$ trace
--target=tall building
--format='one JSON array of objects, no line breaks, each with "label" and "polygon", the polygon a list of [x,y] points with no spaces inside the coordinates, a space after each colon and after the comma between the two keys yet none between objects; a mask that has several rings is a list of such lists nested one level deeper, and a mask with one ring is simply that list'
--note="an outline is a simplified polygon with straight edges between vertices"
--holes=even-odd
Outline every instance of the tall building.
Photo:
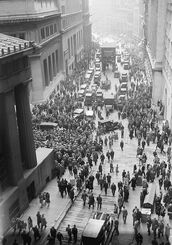
[{"label": "tall building", "polygon": [[165,85],[163,93],[163,98],[162,98],[164,106],[165,106],[165,117],[169,122],[171,129],[172,127],[172,1],[167,1],[166,17],[165,30],[165,50],[163,62],[163,76],[165,81]]},{"label": "tall building", "polygon": [[33,55],[34,49],[32,43],[24,40],[2,34],[0,34],[0,119],[1,117],[0,124],[0,238],[10,226],[12,219],[20,215],[28,205],[31,200],[40,192],[45,185],[47,180],[51,178],[51,172],[54,165],[53,149],[39,148],[35,151],[29,100],[29,86],[32,82],[30,65],[28,56]]},{"label": "tall building", "polygon": [[83,37],[84,47],[84,51],[85,53],[89,53],[90,51],[92,40],[92,25],[90,21],[89,3],[89,1],[87,0],[82,0],[82,4],[83,20]]},{"label": "tall building", "polygon": [[62,13],[61,16],[61,22],[62,44],[62,48],[63,52],[62,57],[64,70],[66,75],[70,75],[75,67],[77,62],[78,62],[82,59],[84,46],[83,45],[83,19],[82,4],[82,0],[59,0],[59,5]]},{"label": "tall building", "polygon": [[16,0],[11,1],[9,0],[2,0],[0,3],[0,32],[9,35],[30,41],[34,41],[36,44],[36,50],[35,54],[30,56],[32,76],[33,82],[31,87],[30,85],[30,103],[37,103],[45,101],[53,91],[57,89],[60,81],[65,78],[63,74],[70,75],[75,67],[77,62],[79,62],[83,56],[84,50],[89,48],[91,44],[91,24],[89,20],[89,7],[88,0],[53,0],[49,1],[45,0],[22,0],[24,1]]},{"label": "tall building", "polygon": [[37,44],[37,52],[33,55],[30,56],[31,63],[32,79],[33,79],[32,86],[30,86],[31,94],[30,100],[32,103],[41,102],[47,99],[54,89],[56,89],[59,82],[63,77],[62,73],[63,67],[62,53],[61,32],[61,15],[57,0],[53,0],[49,1],[45,0],[22,0],[24,1],[16,0],[11,1],[9,0],[2,0],[0,3],[0,32],[6,34],[16,37],[18,37],[26,40],[33,41]]},{"label": "tall building", "polygon": [[145,63],[146,70],[147,76],[149,80],[152,84],[152,100],[154,104],[157,104],[158,100],[161,100],[164,106],[165,111],[164,112],[164,117],[169,120],[172,127],[171,102],[171,83],[170,81],[172,76],[171,65],[170,67],[171,59],[170,53],[171,37],[171,12],[169,0],[163,0],[165,1],[157,0],[145,0],[145,26],[144,24],[145,31],[146,51],[147,57]]},{"label": "tall building", "polygon": [[117,36],[124,33],[131,37],[134,36],[139,37],[140,27],[140,8],[139,10],[140,5],[139,4],[140,0],[91,0],[90,3],[91,15],[93,26],[93,32],[100,34],[107,35],[117,35]]}]

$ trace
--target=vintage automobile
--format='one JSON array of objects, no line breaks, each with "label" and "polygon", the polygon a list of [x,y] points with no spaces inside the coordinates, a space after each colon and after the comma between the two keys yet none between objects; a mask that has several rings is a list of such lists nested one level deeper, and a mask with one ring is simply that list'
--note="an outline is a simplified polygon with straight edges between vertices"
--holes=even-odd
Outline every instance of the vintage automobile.
[{"label": "vintage automobile", "polygon": [[57,123],[49,122],[41,122],[39,126],[41,130],[51,130],[57,127],[58,124]]},{"label": "vintage automobile", "polygon": [[122,73],[120,79],[120,83],[124,82],[128,82],[128,77],[127,73]]},{"label": "vintage automobile", "polygon": [[83,83],[80,87],[80,89],[85,91],[88,86],[85,82],[84,85]]},{"label": "vintage automobile", "polygon": [[127,95],[127,88],[123,87],[120,87],[119,91],[119,95]]},{"label": "vintage automobile", "polygon": [[129,70],[130,66],[129,62],[127,61],[123,63],[123,66],[124,70]]},{"label": "vintage automobile", "polygon": [[105,120],[103,121],[99,121],[98,124],[98,128],[101,129],[102,129],[103,133],[113,132],[114,131],[122,128],[122,124],[119,122],[109,121],[111,120],[107,121],[109,120]]},{"label": "vintage automobile", "polygon": [[95,213],[94,213],[92,218],[90,218],[82,234],[81,241],[81,245],[93,245],[91,244],[98,245],[109,245],[111,242],[113,234],[115,229],[114,224],[115,219],[114,214],[110,214],[102,212],[97,212]]},{"label": "vintage automobile", "polygon": [[100,71],[96,71],[94,75],[94,83],[98,85],[100,85],[101,73]]},{"label": "vintage automobile", "polygon": [[104,100],[103,99],[103,92],[101,90],[97,90],[96,93],[96,101],[98,106],[104,105],[103,104]]},{"label": "vintage automobile", "polygon": [[78,91],[78,99],[79,101],[83,101],[85,96],[85,91],[86,90],[82,89]]},{"label": "vintage automobile", "polygon": [[150,209],[152,214],[154,210],[155,195],[156,193],[156,184],[154,183],[150,183],[148,189],[147,193],[148,191],[148,193],[145,197],[143,204],[143,208]]},{"label": "vintage automobile", "polygon": [[85,119],[89,121],[90,121],[94,120],[95,116],[93,110],[89,110],[85,111]]},{"label": "vintage automobile", "polygon": [[73,116],[75,119],[83,119],[84,117],[84,109],[80,108],[79,108],[75,110],[74,109]]},{"label": "vintage automobile", "polygon": [[120,88],[126,88],[127,90],[128,86],[127,82],[122,82],[120,86]]},{"label": "vintage automobile", "polygon": [[93,99],[93,95],[92,92],[87,92],[85,96],[84,106],[85,105],[86,106],[92,106]]},{"label": "vintage automobile", "polygon": [[114,73],[114,78],[120,78],[120,73],[117,69]]}]

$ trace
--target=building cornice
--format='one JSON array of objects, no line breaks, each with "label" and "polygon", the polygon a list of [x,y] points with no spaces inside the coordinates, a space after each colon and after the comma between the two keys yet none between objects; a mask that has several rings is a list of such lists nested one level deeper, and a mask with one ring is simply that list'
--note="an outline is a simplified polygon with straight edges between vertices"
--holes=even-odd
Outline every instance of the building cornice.
[{"label": "building cornice", "polygon": [[61,15],[62,19],[64,17],[66,17],[78,14],[82,13],[82,10],[79,11],[70,13],[62,14]]},{"label": "building cornice", "polygon": [[61,33],[59,33],[55,35],[48,39],[43,42],[40,43],[41,48],[42,48],[48,44],[50,42],[61,37]]},{"label": "building cornice", "polygon": [[0,16],[0,24],[6,24],[13,23],[11,24],[26,22],[33,22],[40,21],[48,19],[59,16],[61,16],[61,13],[56,11],[50,11],[52,12],[41,13],[31,14],[15,15],[4,16]]},{"label": "building cornice", "polygon": [[62,29],[61,32],[62,34],[67,32],[80,25],[83,24],[83,21],[80,21],[80,22],[69,27],[65,29]]}]

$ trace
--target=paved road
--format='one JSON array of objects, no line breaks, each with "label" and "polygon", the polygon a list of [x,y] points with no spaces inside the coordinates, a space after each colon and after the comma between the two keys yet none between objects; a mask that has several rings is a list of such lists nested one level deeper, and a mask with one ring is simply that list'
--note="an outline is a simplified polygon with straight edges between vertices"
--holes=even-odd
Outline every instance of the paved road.
[{"label": "paved road", "polygon": [[[63,200],[57,190],[57,185],[56,180],[52,180],[44,190],[49,192],[51,196],[51,201],[50,208],[45,207],[41,209],[39,205],[39,200],[37,198],[31,202],[29,207],[23,215],[22,217],[25,222],[30,215],[33,219],[33,223],[36,224],[36,214],[38,210],[42,213],[44,213],[47,219],[48,223],[47,231],[44,231],[42,237],[46,236],[50,227],[54,225],[54,226],[59,228],[63,233],[66,238],[66,233],[65,229],[68,224],[72,224],[70,225],[76,224],[81,233],[82,230],[92,213],[92,210],[89,210],[86,206],[83,210],[82,203],[80,195],[76,200],[75,203],[69,211],[67,215],[61,224],[61,221],[69,207],[71,203],[68,197],[66,197]],[[113,148],[115,152],[115,156],[114,165],[119,164],[119,173],[117,177],[115,173],[112,176],[112,182],[117,183],[121,178],[121,174],[124,169],[132,174],[133,165],[138,163],[138,159],[136,157],[137,141],[136,139],[130,140],[128,134],[127,126],[128,124],[127,120],[122,120],[123,125],[125,126],[124,137],[124,151],[122,152],[119,146],[120,138],[120,131],[119,134],[119,140],[114,143]],[[120,234],[118,243],[113,241],[114,244],[118,244],[125,245],[129,244],[132,240],[133,235],[132,218],[132,210],[134,206],[140,207],[139,200],[141,188],[137,187],[135,191],[130,190],[130,194],[129,201],[126,205],[129,214],[128,217],[127,222],[124,226],[120,216],[120,221],[119,230]],[[118,196],[112,197],[109,190],[107,197],[104,197],[102,192],[103,200],[102,210],[109,211],[113,211],[113,203],[117,201]],[[145,149],[146,153],[148,157],[148,162],[152,163],[153,157],[152,153],[156,146],[152,144]],[[145,234],[143,244],[150,244],[152,237],[148,238],[146,234],[146,228],[144,224],[141,224],[140,231]],[[111,79],[113,85],[111,89],[113,90],[115,86],[118,82],[118,80],[113,78],[113,75],[109,70],[108,75],[109,79]],[[117,112],[113,112],[109,118],[117,122]],[[109,167],[107,161],[104,166],[104,173],[109,173]],[[95,183],[95,196],[100,193],[99,187]],[[169,222],[172,228],[172,222],[168,218],[166,214],[165,221],[166,223]],[[68,179],[71,177],[67,171],[64,176]],[[104,148],[104,153],[106,153],[109,148]],[[166,158],[164,156],[160,155],[161,160]],[[39,244],[46,244],[43,242],[44,237]],[[105,109],[103,112],[103,116],[105,119]],[[11,245],[13,239],[11,239],[9,243],[7,243]],[[19,244],[22,244],[20,239]]]}]

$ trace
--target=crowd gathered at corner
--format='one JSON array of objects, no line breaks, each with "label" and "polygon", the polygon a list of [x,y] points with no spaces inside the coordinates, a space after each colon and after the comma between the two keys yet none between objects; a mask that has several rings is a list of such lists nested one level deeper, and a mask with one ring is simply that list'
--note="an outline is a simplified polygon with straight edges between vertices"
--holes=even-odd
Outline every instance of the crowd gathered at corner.
[{"label": "crowd gathered at corner", "polygon": [[[80,103],[76,99],[79,83],[82,79],[76,76],[61,83],[59,93],[54,93],[48,102],[33,108],[33,116],[34,134],[36,147],[44,146],[53,148],[55,152],[56,166],[56,172],[59,191],[62,197],[68,194],[73,204],[75,198],[75,194],[72,185],[60,175],[60,165],[72,172],[75,177],[77,184],[77,189],[82,191],[82,186],[85,186],[81,196],[84,208],[88,204],[88,208],[95,208],[97,202],[97,209],[101,211],[103,204],[101,194],[94,198],[93,192],[96,179],[101,191],[107,196],[107,190],[110,189],[113,197],[118,192],[118,201],[114,205],[114,213],[116,216],[114,223],[116,237],[120,236],[119,225],[119,218],[121,214],[125,225],[129,214],[125,204],[130,201],[130,193],[136,189],[140,176],[142,177],[142,190],[140,196],[140,207],[134,207],[132,212],[133,222],[134,239],[138,245],[142,244],[144,238],[140,228],[141,220],[141,209],[148,191],[149,185],[156,180],[159,184],[160,194],[156,199],[156,213],[157,217],[153,219],[149,218],[146,222],[148,236],[152,236],[152,245],[169,245],[170,228],[169,224],[164,222],[164,216],[172,205],[171,184],[170,178],[171,172],[171,148],[172,138],[171,131],[168,124],[164,124],[162,128],[159,127],[159,118],[158,111],[151,108],[151,86],[147,83],[143,82],[143,72],[138,69],[132,72],[131,76],[135,82],[130,93],[127,103],[123,107],[122,111],[117,112],[119,119],[125,114],[128,120],[128,129],[130,141],[135,137],[138,141],[138,147],[136,150],[136,155],[139,163],[133,166],[133,172],[122,170],[121,180],[117,185],[111,181],[111,174],[115,171],[117,175],[119,171],[118,166],[115,167],[115,154],[113,148],[113,137],[102,136],[100,132],[96,130],[94,122],[89,122],[84,119],[79,120],[73,118],[73,111],[80,107]],[[31,237],[30,232],[32,229],[35,240],[39,240],[43,231],[47,225],[46,217],[38,211],[37,216],[37,224],[33,224],[31,216],[28,219],[27,225],[29,233],[26,229],[20,230],[23,240],[23,244],[31,244]],[[61,245],[65,236],[53,227],[51,227],[50,232],[47,238],[47,244],[55,244],[56,238]],[[78,231],[75,224],[72,229],[69,224],[65,231],[68,236],[68,242],[77,242],[77,235]],[[58,123],[58,127],[48,131],[39,129],[39,124],[43,121]],[[51,198],[48,192],[40,195],[40,205],[51,206]],[[154,160],[150,163],[145,151],[145,145],[155,144],[155,150],[152,152]],[[110,167],[108,175],[103,174],[102,168],[106,161]],[[121,139],[120,144],[121,150],[125,151],[123,134],[125,133],[121,129]],[[89,173],[94,164],[97,169],[95,176]],[[93,138],[93,131],[97,132],[95,138]],[[13,245],[18,245],[17,241],[14,241]],[[161,161],[162,156],[167,158]],[[161,103],[156,106],[159,107]]]}]

